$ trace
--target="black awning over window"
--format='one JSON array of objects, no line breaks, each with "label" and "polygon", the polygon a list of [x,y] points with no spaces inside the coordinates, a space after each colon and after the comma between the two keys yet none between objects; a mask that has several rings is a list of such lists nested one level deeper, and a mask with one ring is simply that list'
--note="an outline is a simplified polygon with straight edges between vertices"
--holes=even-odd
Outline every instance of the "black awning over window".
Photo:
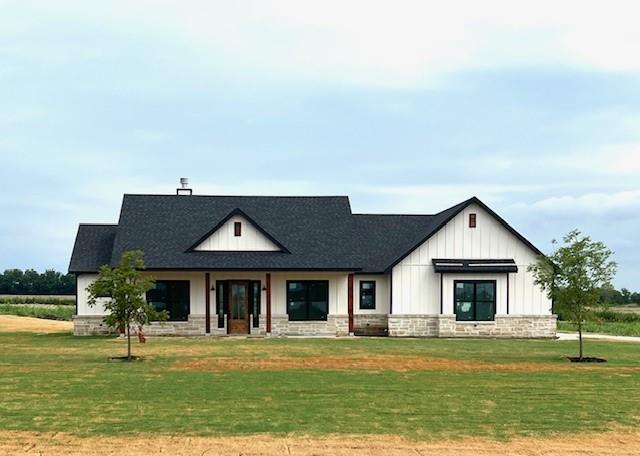
[{"label": "black awning over window", "polygon": [[519,271],[513,259],[432,259],[435,272],[440,273],[515,273]]}]

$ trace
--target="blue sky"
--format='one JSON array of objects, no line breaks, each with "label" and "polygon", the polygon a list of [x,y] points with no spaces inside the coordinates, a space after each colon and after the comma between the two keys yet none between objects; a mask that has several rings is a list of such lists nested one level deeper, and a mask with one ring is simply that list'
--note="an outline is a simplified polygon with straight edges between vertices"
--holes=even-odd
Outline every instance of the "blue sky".
[{"label": "blue sky", "polygon": [[633,2],[607,2],[592,6],[579,2],[470,2],[294,2],[259,2],[79,1],[0,1],[0,214],[0,269],[11,267],[66,270],[78,222],[116,222],[122,193],[173,193],[179,177],[188,176],[197,194],[348,194],[356,212],[434,213],[473,195],[479,196],[544,251],[550,250],[550,240],[576,227],[613,248],[619,268],[616,284],[640,291],[640,35]]}]

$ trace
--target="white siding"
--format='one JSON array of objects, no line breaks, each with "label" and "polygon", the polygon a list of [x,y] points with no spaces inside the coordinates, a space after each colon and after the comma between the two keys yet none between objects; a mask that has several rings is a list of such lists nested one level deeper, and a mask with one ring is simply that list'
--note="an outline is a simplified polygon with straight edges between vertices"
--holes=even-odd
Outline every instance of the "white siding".
[{"label": "white siding", "polygon": [[[389,310],[389,292],[388,275],[354,275],[354,314],[360,314],[364,315],[369,314],[388,314]],[[372,281],[372,280],[376,282],[376,290],[375,299],[376,305],[375,309],[360,309],[360,281]]]},{"label": "white siding", "polygon": [[[492,216],[477,205],[470,205],[434,235],[394,267],[392,272],[393,314],[440,314],[440,275],[434,272],[431,260],[437,258],[514,259],[518,267],[518,273],[509,275],[509,314],[538,315],[549,315],[551,311],[551,302],[540,288],[534,284],[532,275],[527,272],[527,266],[536,261],[536,254],[516,237],[506,229]],[[465,279],[497,279],[497,314],[506,313],[506,274],[464,274]],[[443,302],[445,315],[453,313],[453,281],[457,276],[450,274],[444,274]],[[468,217],[470,213],[477,213],[477,228],[468,228]]]},{"label": "white siding", "polygon": [[[190,280],[190,315],[205,315],[205,281],[203,272],[148,272],[147,274],[158,280]],[[105,315],[104,308],[100,303],[101,299],[99,299],[97,305],[91,308],[87,305],[88,295],[85,288],[97,278],[97,274],[80,274],[77,279],[78,297],[77,295],[78,309],[78,315],[84,316],[97,315]],[[215,303],[215,296],[212,296],[212,303]]]},{"label": "white siding", "polygon": [[85,289],[97,278],[98,274],[79,274],[77,277],[77,315],[104,315],[104,308],[102,303],[105,299],[98,299],[98,301],[94,307],[89,307],[88,302],[88,293]]},{"label": "white siding", "polygon": [[[243,217],[238,215],[232,217],[223,225],[200,244],[195,250],[204,251],[279,251],[281,249],[269,239],[252,224]],[[242,222],[241,236],[234,236],[234,222]]]}]

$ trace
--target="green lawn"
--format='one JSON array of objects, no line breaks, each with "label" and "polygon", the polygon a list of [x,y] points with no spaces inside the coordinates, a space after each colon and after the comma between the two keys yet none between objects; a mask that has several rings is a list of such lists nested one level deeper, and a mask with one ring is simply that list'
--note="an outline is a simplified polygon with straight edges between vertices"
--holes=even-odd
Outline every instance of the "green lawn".
[{"label": "green lawn", "polygon": [[[639,426],[640,418],[640,344],[586,341],[587,354],[609,358],[609,364],[594,366],[568,364],[563,356],[576,353],[576,342],[503,340],[279,339],[151,338],[143,347],[135,342],[134,351],[147,357],[143,362],[125,363],[108,360],[109,356],[123,354],[124,341],[102,337],[80,338],[65,334],[0,333],[0,430],[64,431],[82,435],[150,433],[208,435],[234,435],[258,433],[340,434],[367,433],[397,434],[420,439],[459,438],[469,436],[487,436],[501,439],[521,435],[546,435],[559,432],[601,431],[618,426]],[[248,367],[220,372],[185,370],[184,363],[226,356],[235,361],[275,358],[311,361],[326,357],[364,357],[377,355],[426,358],[462,363],[455,369],[410,370],[402,372],[391,370],[394,362],[377,369],[334,370],[313,368],[280,370],[260,370]],[[483,363],[474,369],[466,368],[475,362]]]}]

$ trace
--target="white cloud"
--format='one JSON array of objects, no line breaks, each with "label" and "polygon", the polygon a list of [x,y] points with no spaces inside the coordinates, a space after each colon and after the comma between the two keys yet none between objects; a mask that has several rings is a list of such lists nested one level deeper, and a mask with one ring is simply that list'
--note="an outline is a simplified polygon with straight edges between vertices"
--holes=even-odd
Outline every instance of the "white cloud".
[{"label": "white cloud", "polygon": [[539,200],[530,204],[518,203],[511,206],[512,209],[520,211],[524,210],[533,209],[538,213],[555,214],[567,215],[584,214],[601,215],[609,213],[613,211],[623,210],[629,214],[634,214],[638,212],[629,210],[633,208],[640,208],[640,190],[625,191],[606,193],[589,193],[575,196],[571,195],[555,196]]},{"label": "white cloud", "polygon": [[[146,1],[115,1],[103,3],[76,1],[58,2],[54,4],[21,2],[14,4],[14,14],[4,12],[0,23],[12,34],[34,34],[26,26],[16,27],[12,21],[26,20],[20,13],[28,11],[40,19],[32,27],[42,27],[46,20],[71,20],[79,27],[87,23],[117,35],[130,36],[134,29],[136,39],[146,39],[154,45],[151,54],[181,60],[214,72],[217,77],[250,78],[288,84],[301,80],[321,83],[366,85],[398,88],[442,84],[447,73],[463,70],[543,65],[576,66],[603,71],[640,71],[640,29],[637,25],[638,7],[635,1],[590,2],[572,0],[562,1],[515,2],[506,0],[430,2],[415,0],[378,2],[369,0],[300,2],[295,0],[269,1]],[[32,57],[42,43],[36,43],[21,50]],[[99,57],[102,51],[93,44],[89,47],[91,56]],[[54,44],[49,43],[41,52],[44,59]],[[182,50],[182,55],[175,55],[175,47]]]}]

